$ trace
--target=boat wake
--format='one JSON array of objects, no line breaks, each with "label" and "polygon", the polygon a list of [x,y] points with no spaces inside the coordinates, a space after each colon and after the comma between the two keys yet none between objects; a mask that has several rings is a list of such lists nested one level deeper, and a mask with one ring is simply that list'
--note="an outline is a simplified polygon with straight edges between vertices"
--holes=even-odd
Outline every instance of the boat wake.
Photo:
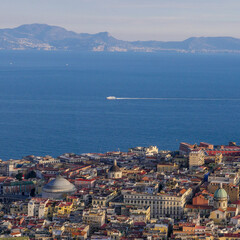
[{"label": "boat wake", "polygon": [[111,96],[106,98],[109,100],[155,100],[170,101],[168,100],[175,101],[240,101],[240,99],[228,98],[141,98],[123,97],[119,97]]}]

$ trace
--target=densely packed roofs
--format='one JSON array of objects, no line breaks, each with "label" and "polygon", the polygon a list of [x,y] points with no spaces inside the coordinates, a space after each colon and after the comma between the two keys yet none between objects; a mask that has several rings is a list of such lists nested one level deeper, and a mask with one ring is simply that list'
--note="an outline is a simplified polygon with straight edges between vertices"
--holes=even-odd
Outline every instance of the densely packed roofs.
[{"label": "densely packed roofs", "polygon": [[179,150],[174,151],[158,150],[157,146],[129,148],[129,152],[114,152],[81,154],[67,153],[55,158],[48,156],[43,157],[30,155],[19,160],[11,160],[0,163],[0,237],[12,237],[26,239],[144,239],[164,239],[240,239],[240,223],[239,177],[240,169],[240,147],[232,142],[227,145],[216,146],[203,142],[198,145],[196,144],[181,143]]}]

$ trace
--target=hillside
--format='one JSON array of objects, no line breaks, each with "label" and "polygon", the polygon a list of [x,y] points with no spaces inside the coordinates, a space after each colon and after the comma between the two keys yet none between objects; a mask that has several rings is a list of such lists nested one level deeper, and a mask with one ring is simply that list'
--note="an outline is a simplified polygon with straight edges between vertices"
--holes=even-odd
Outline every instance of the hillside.
[{"label": "hillside", "polygon": [[171,41],[167,42],[159,41],[125,41],[116,39],[107,32],[101,32],[96,34],[80,33],[76,33],[72,31],[69,31],[61,27],[51,26],[44,24],[31,24],[27,25],[22,25],[16,28],[8,29],[0,29],[0,50],[28,50],[32,49],[41,50],[62,50],[85,51],[121,51],[126,52],[130,51],[149,52],[167,51],[182,52],[235,52],[240,53],[240,39],[229,37],[194,37],[181,41]]}]

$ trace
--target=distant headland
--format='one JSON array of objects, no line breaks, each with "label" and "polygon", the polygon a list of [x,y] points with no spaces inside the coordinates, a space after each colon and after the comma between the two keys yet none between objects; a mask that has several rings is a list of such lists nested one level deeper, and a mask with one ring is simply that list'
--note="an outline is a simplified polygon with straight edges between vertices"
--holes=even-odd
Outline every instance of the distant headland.
[{"label": "distant headland", "polygon": [[44,24],[29,24],[25,25],[22,25],[16,28],[0,29],[0,50],[42,50],[55,51],[59,50],[74,51],[125,52],[169,52],[192,53],[240,53],[240,39],[229,37],[195,37],[189,38],[183,41],[127,41],[119,40],[113,37],[107,32],[102,32],[94,34],[82,33],[78,33],[71,31],[69,31],[61,27]]}]

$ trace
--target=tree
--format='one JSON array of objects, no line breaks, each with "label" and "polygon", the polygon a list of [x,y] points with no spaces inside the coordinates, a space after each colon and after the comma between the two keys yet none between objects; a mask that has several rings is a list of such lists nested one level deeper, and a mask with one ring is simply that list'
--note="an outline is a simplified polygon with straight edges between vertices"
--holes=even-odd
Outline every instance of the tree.
[{"label": "tree", "polygon": [[22,180],[23,174],[22,173],[19,173],[15,176],[16,178],[17,179],[20,181]]},{"label": "tree", "polygon": [[32,190],[31,188],[30,196],[33,197],[35,196],[35,188],[33,188]]},{"label": "tree", "polygon": [[36,172],[32,170],[33,171],[31,171],[26,175],[26,179],[32,178],[36,178]]}]

